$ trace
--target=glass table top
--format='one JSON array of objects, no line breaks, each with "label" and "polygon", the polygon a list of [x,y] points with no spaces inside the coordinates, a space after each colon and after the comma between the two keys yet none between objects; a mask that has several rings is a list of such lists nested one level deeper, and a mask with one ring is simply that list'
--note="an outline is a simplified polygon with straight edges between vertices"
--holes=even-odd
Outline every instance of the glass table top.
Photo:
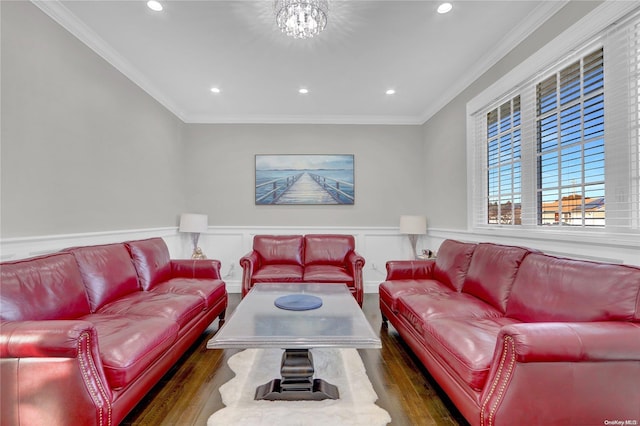
[{"label": "glass table top", "polygon": [[[351,348],[381,348],[381,341],[371,327],[360,307],[345,284],[270,284],[256,284],[252,289],[241,301],[230,317],[212,339],[207,342],[207,349],[226,348],[261,348],[306,349],[324,347]],[[274,303],[277,298],[295,294],[309,294],[322,299],[322,306],[316,309],[297,311],[278,308]]]}]

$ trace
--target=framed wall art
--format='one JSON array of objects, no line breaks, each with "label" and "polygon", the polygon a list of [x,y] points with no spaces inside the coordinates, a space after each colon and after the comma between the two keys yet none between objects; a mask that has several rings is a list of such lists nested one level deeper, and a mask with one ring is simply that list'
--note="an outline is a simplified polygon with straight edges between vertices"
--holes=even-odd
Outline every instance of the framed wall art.
[{"label": "framed wall art", "polygon": [[255,155],[255,205],[353,205],[355,200],[354,181],[354,155],[294,155],[287,154],[283,155]]}]

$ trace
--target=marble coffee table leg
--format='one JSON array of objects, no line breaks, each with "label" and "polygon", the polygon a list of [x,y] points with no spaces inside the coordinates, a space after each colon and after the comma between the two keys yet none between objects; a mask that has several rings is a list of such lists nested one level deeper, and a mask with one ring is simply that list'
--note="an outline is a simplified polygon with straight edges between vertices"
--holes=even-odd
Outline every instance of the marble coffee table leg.
[{"label": "marble coffee table leg", "polygon": [[307,349],[286,349],[282,356],[281,371],[281,379],[276,379],[257,387],[254,400],[314,400],[335,399],[339,399],[339,392],[337,387],[321,379],[313,379],[314,371],[313,360],[311,352]]}]

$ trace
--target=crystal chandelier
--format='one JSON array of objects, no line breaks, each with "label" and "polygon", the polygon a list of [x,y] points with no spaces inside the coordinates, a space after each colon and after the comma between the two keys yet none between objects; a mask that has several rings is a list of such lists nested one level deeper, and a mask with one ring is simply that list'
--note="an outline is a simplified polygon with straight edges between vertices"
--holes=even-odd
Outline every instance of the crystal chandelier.
[{"label": "crystal chandelier", "polygon": [[274,9],[276,16],[276,22],[281,31],[289,36],[299,39],[311,38],[318,34],[325,29],[327,23],[328,7],[328,0],[275,0],[274,5]]}]

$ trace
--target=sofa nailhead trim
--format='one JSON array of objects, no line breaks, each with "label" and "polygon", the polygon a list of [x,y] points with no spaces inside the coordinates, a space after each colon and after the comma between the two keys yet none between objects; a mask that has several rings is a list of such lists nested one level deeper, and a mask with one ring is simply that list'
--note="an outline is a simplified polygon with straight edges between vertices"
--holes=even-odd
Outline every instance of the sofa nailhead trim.
[{"label": "sofa nailhead trim", "polygon": [[494,379],[489,392],[482,406],[481,413],[481,426],[484,426],[485,422],[485,417],[487,405],[500,381],[507,356],[511,351],[511,357],[507,371],[501,384],[500,389],[496,397],[496,401],[491,407],[488,418],[488,425],[493,426],[494,421],[497,408],[501,400],[515,364],[515,342],[511,336],[505,336],[503,345],[503,349],[497,373]]},{"label": "sofa nailhead trim", "polygon": [[515,342],[511,336],[505,336],[505,347],[508,343],[509,347],[511,356],[508,368],[501,385],[496,401],[493,406],[490,413],[489,418],[489,426],[492,426],[495,419],[495,414],[498,407],[504,394],[505,389],[511,377],[515,364],[516,359],[515,352]]},{"label": "sofa nailhead trim", "polygon": [[[100,399],[96,392],[96,391],[89,378],[87,367],[82,353],[87,353],[89,366],[96,378],[99,378],[95,365],[90,358],[90,336],[88,332],[84,332],[79,336],[78,349],[78,358],[83,376],[85,380],[85,383],[93,400],[97,407],[100,407],[99,412],[99,424],[100,426],[104,425],[103,410],[101,406]],[[112,411],[110,402],[104,389],[98,381],[98,387],[103,400],[106,402],[108,415],[106,426],[111,426],[112,422]],[[82,347],[83,343],[85,346],[85,351]]]}]

